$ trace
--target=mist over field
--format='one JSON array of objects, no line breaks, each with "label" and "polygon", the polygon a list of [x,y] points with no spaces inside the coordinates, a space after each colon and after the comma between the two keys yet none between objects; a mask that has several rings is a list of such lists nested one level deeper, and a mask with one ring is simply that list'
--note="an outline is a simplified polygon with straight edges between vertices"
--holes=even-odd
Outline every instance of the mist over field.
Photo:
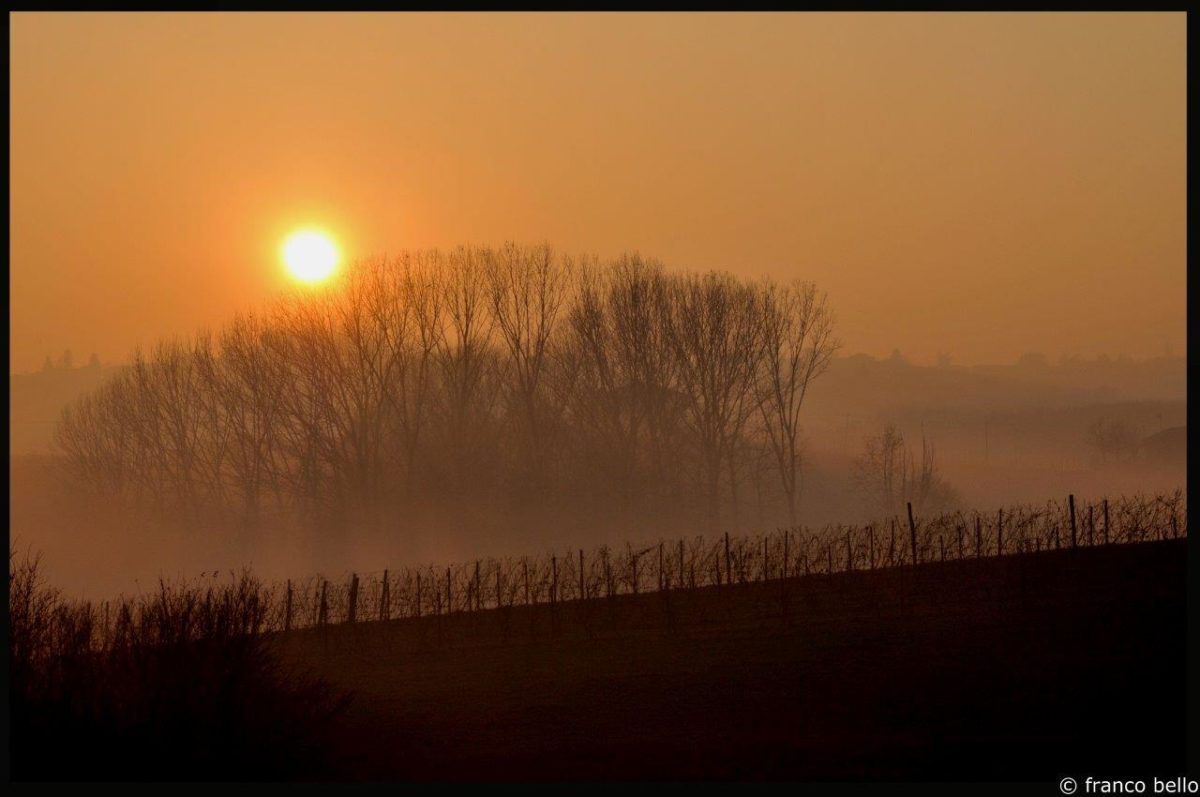
[{"label": "mist over field", "polygon": [[1187,16],[1182,13],[15,13],[10,15],[9,732],[14,780],[229,781],[1015,781],[1096,794],[1092,779],[1181,775],[1189,755],[1187,627]]},{"label": "mist over field", "polygon": [[[620,343],[622,301],[706,281],[633,259],[571,271],[551,254],[545,281],[505,286],[485,264],[503,256],[481,249],[476,259],[430,253],[363,265],[357,289],[336,289],[321,300],[250,314],[211,335],[139,355],[139,367],[47,361],[41,370],[12,376],[13,540],[42,553],[45,571],[75,594],[95,597],[135,591],[160,577],[188,577],[250,565],[262,575],[283,578],[526,554],[583,546],[640,544],[699,533],[767,533],[780,527],[869,522],[896,514],[907,500],[926,513],[1058,500],[1068,493],[1094,497],[1175,489],[1186,480],[1186,361],[1182,358],[1048,358],[1034,352],[1000,365],[913,364],[899,350],[883,359],[835,350],[834,315],[813,287],[800,286],[793,348],[804,366],[817,359],[796,414],[793,516],[772,438],[761,361],[727,392],[730,444],[715,455],[717,504],[703,503],[703,403],[687,404],[685,373],[665,364],[660,375],[679,391],[657,466],[651,400],[626,391],[639,383],[629,369],[652,354],[666,362],[686,352],[670,340],[671,320],[645,305],[645,331],[662,323],[657,353],[639,336]],[[112,425],[117,436],[136,436],[128,416],[173,361],[188,368],[169,377],[200,392],[226,368],[220,406],[173,399],[162,407],[190,425],[195,456],[194,500],[186,506],[159,493],[181,488],[166,475],[177,449],[164,447],[143,478],[156,479],[155,501],[134,498],[135,456],[62,436],[89,406],[88,427]],[[337,429],[363,429],[371,400],[378,417],[370,448],[336,435],[310,460],[327,475],[305,489],[278,469],[304,455],[268,433],[285,427],[286,396],[306,383],[344,392],[347,402],[324,405]],[[230,395],[266,379],[270,353],[269,329],[301,318],[326,338],[293,355],[309,372],[292,374],[293,387]],[[494,316],[507,291],[515,309],[528,297],[553,297],[553,313],[543,321],[513,317],[508,338]],[[382,307],[407,306],[372,342],[352,337],[354,318],[377,317]],[[369,352],[393,374],[372,384],[362,359],[317,360],[338,352]],[[430,308],[424,316],[412,297],[386,305],[386,291],[423,291]],[[455,319],[455,291],[476,314],[474,331]],[[468,429],[452,402],[476,412],[476,438],[454,438]],[[240,490],[251,467],[261,467],[262,496]],[[533,383],[517,359],[544,349]],[[245,427],[243,402],[255,397],[260,427]],[[743,285],[719,278],[708,302]],[[349,478],[350,467],[374,468],[373,482]],[[200,475],[205,455],[220,474],[217,484]],[[105,413],[92,399],[122,387]],[[515,247],[510,257],[536,256],[549,250]],[[118,470],[126,473],[121,500],[112,489]],[[218,449],[202,437],[223,424]],[[363,451],[378,451],[377,459],[352,459]],[[469,359],[478,335],[479,366]],[[246,448],[252,431],[263,447]],[[367,494],[377,511],[363,512]]]}]

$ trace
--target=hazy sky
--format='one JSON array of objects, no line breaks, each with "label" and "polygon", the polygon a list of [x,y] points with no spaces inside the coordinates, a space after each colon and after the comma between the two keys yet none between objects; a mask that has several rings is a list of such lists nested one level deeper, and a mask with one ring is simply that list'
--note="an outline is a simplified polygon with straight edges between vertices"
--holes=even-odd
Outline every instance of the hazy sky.
[{"label": "hazy sky", "polygon": [[812,278],[830,293],[847,351],[886,355],[896,346],[919,361],[947,351],[957,362],[1008,361],[1025,352],[1150,355],[1185,352],[1186,22],[1184,14],[731,15],[587,14],[14,14],[11,18],[11,309],[13,370],[36,369],[47,352],[122,361],[134,344],[213,323],[260,304],[286,282],[277,251],[286,232],[311,223],[327,227],[350,254],[376,254],[414,247],[548,240],[561,250],[609,255],[630,249],[661,258],[671,267]]}]

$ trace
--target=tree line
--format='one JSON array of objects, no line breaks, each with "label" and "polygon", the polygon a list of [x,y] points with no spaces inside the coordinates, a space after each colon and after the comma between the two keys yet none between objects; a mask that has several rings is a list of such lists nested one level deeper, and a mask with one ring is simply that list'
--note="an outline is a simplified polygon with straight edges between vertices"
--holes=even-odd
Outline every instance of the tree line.
[{"label": "tree line", "polygon": [[740,279],[727,273],[674,273],[657,261],[629,253],[608,261],[564,256],[547,245],[415,251],[357,262],[333,286],[282,297],[261,312],[241,314],[221,328],[136,351],[128,368],[63,411],[55,441],[74,483],[139,511],[234,524],[247,542],[263,522],[278,517],[306,518],[331,529],[360,525],[401,529],[414,505],[465,504],[503,513],[523,506],[560,502],[567,514],[601,507],[634,518],[668,515],[715,530],[758,520],[796,523],[802,500],[801,412],[807,392],[839,346],[827,297],[811,283]]}]

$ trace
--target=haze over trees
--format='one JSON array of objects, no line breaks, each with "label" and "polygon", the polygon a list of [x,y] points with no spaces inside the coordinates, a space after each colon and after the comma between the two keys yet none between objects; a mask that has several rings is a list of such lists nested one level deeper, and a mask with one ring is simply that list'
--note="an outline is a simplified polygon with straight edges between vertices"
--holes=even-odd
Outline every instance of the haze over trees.
[{"label": "haze over trees", "polygon": [[910,502],[917,512],[939,512],[955,508],[959,500],[956,492],[943,477],[937,466],[933,444],[922,435],[920,461],[894,424],[887,424],[880,433],[866,437],[862,454],[855,462],[854,475],[857,492],[875,515],[882,516],[893,516],[903,511]]},{"label": "haze over trees", "polygon": [[115,501],[127,511],[235,530],[245,548],[265,522],[302,520],[326,546],[363,527],[402,534],[419,511],[460,513],[463,508],[525,520],[556,509],[558,523],[600,512],[627,525],[662,516],[694,529],[794,521],[803,512],[800,430],[805,395],[838,346],[826,297],[812,284],[741,280],[727,274],[669,274],[659,262],[628,254],[609,262],[562,256],[548,246],[507,245],[496,249],[461,247],[451,252],[423,251],[356,263],[338,288],[288,297],[261,314],[243,314],[219,330],[167,341],[134,354],[131,366],[63,411],[55,441],[74,484]]}]

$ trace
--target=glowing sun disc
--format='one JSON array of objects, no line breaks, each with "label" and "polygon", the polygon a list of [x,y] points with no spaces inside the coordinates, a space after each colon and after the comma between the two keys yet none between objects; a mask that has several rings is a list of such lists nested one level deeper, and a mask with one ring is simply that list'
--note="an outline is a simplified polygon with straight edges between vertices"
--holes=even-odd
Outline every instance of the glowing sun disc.
[{"label": "glowing sun disc", "polygon": [[307,283],[318,283],[328,278],[335,270],[339,258],[336,245],[328,235],[314,230],[307,230],[294,233],[285,240],[282,250],[283,260],[288,270],[297,280]]}]

